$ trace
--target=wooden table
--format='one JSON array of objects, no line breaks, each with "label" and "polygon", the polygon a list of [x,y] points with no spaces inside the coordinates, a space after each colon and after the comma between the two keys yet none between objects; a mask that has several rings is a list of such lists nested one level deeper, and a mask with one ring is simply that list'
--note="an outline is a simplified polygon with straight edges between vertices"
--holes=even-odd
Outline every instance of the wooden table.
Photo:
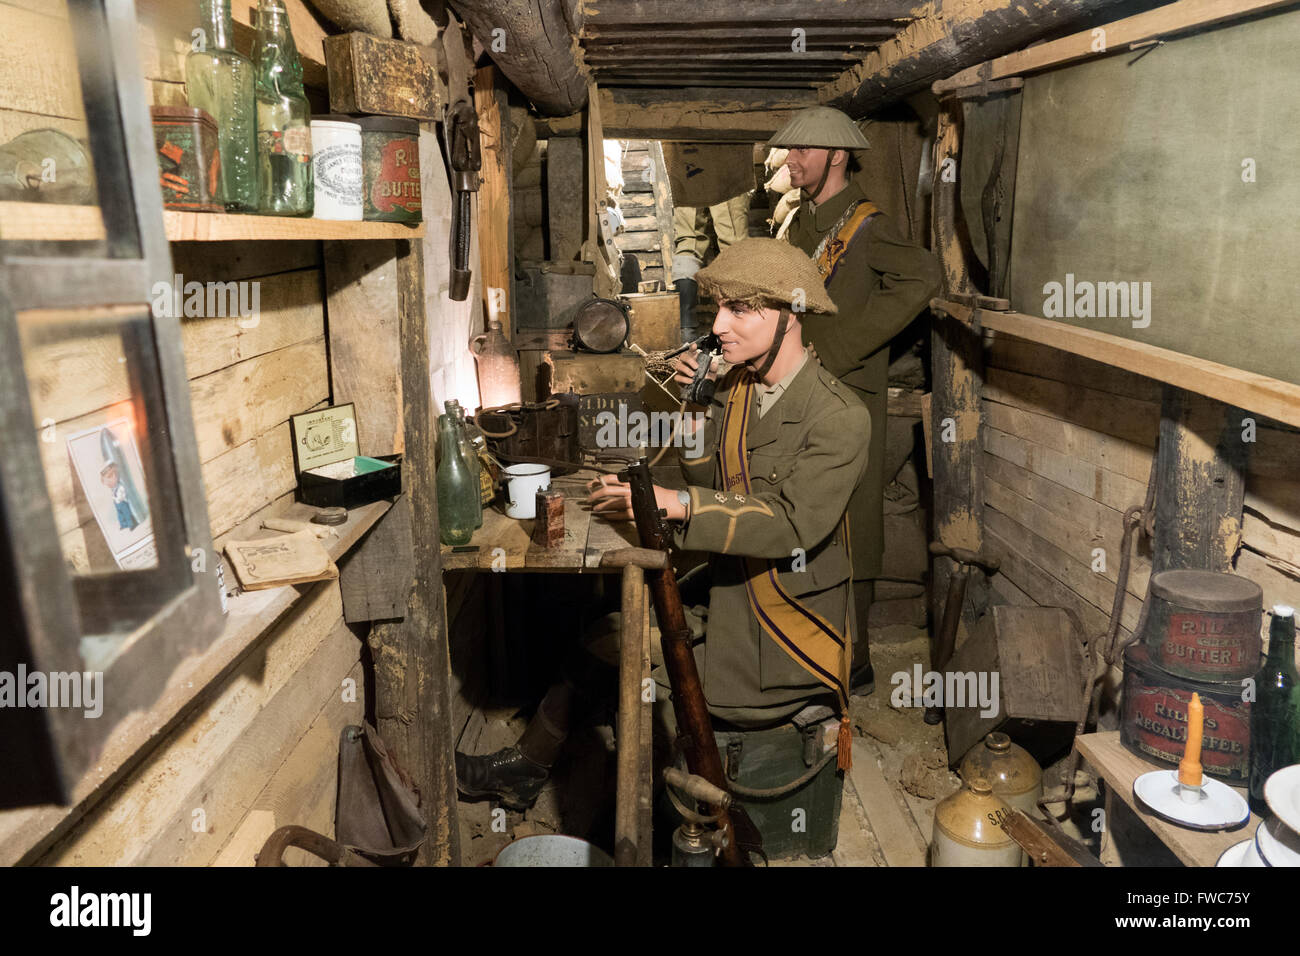
[{"label": "wooden table", "polygon": [[555,549],[538,548],[531,540],[534,520],[508,518],[496,504],[483,511],[483,526],[475,532],[468,547],[477,547],[477,551],[459,552],[444,544],[441,548],[443,571],[486,570],[561,572],[608,571],[599,567],[604,552],[639,545],[634,524],[629,521],[612,522],[591,514],[585,504],[587,483],[600,472],[585,469],[572,474],[553,478],[550,487],[565,494],[565,541]]},{"label": "wooden table", "polygon": [[[1119,731],[1082,735],[1076,739],[1080,753],[1098,771],[1109,786],[1109,791],[1118,794],[1163,843],[1187,866],[1214,866],[1222,853],[1234,844],[1253,837],[1260,818],[1253,814],[1244,826],[1232,830],[1207,832],[1189,829],[1166,821],[1146,809],[1134,796],[1133,785],[1139,775],[1154,770],[1169,770],[1169,766],[1152,762],[1137,756],[1122,746]],[[1245,788],[1235,788],[1245,798]]]}]

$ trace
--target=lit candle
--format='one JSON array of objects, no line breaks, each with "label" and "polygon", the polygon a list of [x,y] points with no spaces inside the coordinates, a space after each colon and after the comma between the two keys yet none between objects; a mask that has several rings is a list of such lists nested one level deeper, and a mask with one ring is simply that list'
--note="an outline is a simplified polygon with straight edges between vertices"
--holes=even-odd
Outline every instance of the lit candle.
[{"label": "lit candle", "polygon": [[1201,756],[1204,716],[1204,707],[1197,693],[1193,693],[1188,710],[1188,727],[1187,740],[1184,755],[1179,765],[1178,776],[1179,781],[1183,786],[1198,788],[1202,786],[1202,771]]}]

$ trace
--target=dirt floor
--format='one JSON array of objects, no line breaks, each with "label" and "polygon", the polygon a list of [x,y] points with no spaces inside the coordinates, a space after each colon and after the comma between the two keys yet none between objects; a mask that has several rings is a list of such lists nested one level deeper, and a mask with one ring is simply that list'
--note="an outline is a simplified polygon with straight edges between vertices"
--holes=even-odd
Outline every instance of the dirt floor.
[{"label": "dirt floor", "polygon": [[[926,725],[923,707],[892,707],[892,674],[909,671],[917,663],[928,668],[929,646],[926,630],[897,624],[872,633],[872,658],[876,676],[875,694],[853,700],[851,713],[854,735],[852,769],[845,775],[837,845],[828,856],[770,861],[772,866],[926,866],[936,804],[961,786],[960,778],[949,770],[942,725]],[[615,744],[611,718],[581,729],[569,740],[551,778],[533,808],[518,814],[487,801],[459,802],[463,864],[488,866],[504,846],[524,836],[557,833],[581,837],[608,851],[612,848],[615,765]],[[1120,801],[1105,842],[1088,827],[1102,801],[1085,772],[1080,772],[1073,815],[1060,823],[1065,831],[1084,843],[1108,865],[1176,865],[1176,859]],[[476,711],[462,737],[461,750],[477,754],[489,753],[516,742],[526,723],[526,715],[513,707]],[[1044,770],[1049,791],[1060,773],[1055,765]]]}]

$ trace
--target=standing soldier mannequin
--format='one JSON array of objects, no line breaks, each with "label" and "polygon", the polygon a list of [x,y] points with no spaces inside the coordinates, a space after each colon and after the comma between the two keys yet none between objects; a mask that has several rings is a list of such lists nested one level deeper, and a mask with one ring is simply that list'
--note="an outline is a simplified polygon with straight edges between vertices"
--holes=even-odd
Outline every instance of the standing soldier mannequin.
[{"label": "standing soldier mannequin", "polygon": [[853,650],[853,690],[866,695],[875,687],[868,646],[867,615],[874,596],[874,579],[882,574],[884,463],[890,341],[910,323],[941,287],[941,272],[933,254],[902,238],[891,222],[868,199],[853,175],[860,167],[852,151],[870,148],[867,140],[847,114],[827,106],[798,111],[767,145],[787,148],[791,185],[802,189],[802,199],[785,238],[813,259],[840,314],[832,320],[812,313],[804,318],[803,335],[828,370],[853,390],[870,412],[872,424],[867,473],[855,491],[849,508],[855,603],[858,616],[857,641]]}]

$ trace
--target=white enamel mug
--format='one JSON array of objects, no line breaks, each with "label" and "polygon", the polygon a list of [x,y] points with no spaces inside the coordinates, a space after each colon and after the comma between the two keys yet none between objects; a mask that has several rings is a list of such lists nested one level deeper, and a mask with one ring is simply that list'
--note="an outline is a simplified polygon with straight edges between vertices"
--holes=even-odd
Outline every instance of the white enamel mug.
[{"label": "white enamel mug", "polygon": [[507,480],[506,491],[505,512],[507,516],[518,519],[532,519],[536,517],[536,492],[550,488],[550,466],[533,463],[511,464],[503,468],[502,473]]}]

